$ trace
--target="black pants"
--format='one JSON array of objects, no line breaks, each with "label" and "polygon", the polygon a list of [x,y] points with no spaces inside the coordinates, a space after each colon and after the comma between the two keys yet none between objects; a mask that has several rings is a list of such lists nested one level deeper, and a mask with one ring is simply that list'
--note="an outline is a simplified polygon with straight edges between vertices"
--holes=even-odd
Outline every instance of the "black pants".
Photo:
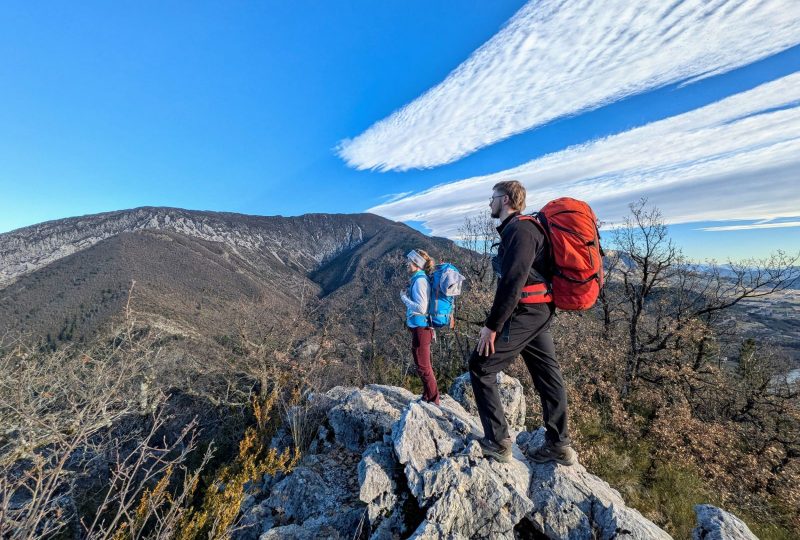
[{"label": "black pants", "polygon": [[473,351],[469,364],[472,385],[485,436],[497,442],[509,437],[507,421],[501,404],[497,381],[497,373],[505,369],[521,354],[532,377],[535,388],[541,400],[547,440],[556,446],[570,445],[567,426],[567,397],[560,368],[556,360],[553,339],[550,330],[553,308],[550,304],[519,305],[495,339],[495,353],[488,357],[478,355],[477,350]]}]

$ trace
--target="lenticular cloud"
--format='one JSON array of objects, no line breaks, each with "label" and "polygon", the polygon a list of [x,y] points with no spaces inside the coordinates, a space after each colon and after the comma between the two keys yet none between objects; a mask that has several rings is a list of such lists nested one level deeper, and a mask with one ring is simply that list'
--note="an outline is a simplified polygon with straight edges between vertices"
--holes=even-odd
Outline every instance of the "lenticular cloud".
[{"label": "lenticular cloud", "polygon": [[690,0],[641,2],[622,0],[532,1],[515,14],[503,29],[454,70],[443,82],[352,140],[342,141],[337,152],[349,165],[359,169],[396,170],[433,167],[449,163],[506,138],[564,116],[572,115],[672,83],[687,81],[725,72],[771,55],[800,43],[800,3],[796,0]]},{"label": "lenticular cloud", "polygon": [[629,203],[644,196],[660,208],[671,223],[707,221],[771,219],[796,217],[800,208],[800,191],[797,187],[800,176],[800,76],[799,72],[704,107],[612,136],[550,154],[505,171],[446,184],[372,208],[371,212],[399,221],[420,221],[436,235],[456,237],[465,217],[474,216],[487,209],[492,186],[500,180],[517,179],[528,189],[528,207],[537,209],[553,198],[568,196],[588,201],[603,222],[618,222],[627,212]]}]

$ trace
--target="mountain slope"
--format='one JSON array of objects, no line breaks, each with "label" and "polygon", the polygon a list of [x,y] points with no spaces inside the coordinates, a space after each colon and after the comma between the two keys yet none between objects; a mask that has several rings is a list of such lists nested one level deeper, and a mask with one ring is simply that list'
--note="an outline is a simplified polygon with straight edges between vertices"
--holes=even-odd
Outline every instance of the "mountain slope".
[{"label": "mountain slope", "polygon": [[123,309],[131,283],[135,280],[134,297],[137,309],[206,335],[215,335],[230,326],[239,315],[241,302],[257,302],[276,312],[298,304],[300,296],[325,296],[335,292],[347,302],[356,302],[363,292],[364,270],[367,266],[386,266],[392,253],[395,257],[416,246],[440,252],[456,249],[451,241],[429,238],[404,225],[369,214],[345,215],[313,214],[291,218],[250,216],[226,213],[198,212],[165,208],[142,208],[50,222],[0,235],[0,328],[53,343],[89,337]]},{"label": "mountain slope", "polygon": [[393,222],[371,214],[342,215],[312,214],[296,217],[256,216],[228,213],[206,212],[167,208],[142,207],[133,209],[52,221],[0,234],[0,288],[6,286],[20,277],[64,257],[87,248],[105,239],[122,233],[148,229],[173,231],[204,240],[224,243],[237,250],[242,249],[273,256],[278,262],[302,271],[312,270],[341,251],[359,244]]}]

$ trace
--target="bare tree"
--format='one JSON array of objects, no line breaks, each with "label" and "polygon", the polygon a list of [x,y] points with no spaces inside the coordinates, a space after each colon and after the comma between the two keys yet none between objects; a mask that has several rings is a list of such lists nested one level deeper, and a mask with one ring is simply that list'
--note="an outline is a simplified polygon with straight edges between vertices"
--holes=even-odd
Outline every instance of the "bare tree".
[{"label": "bare tree", "polygon": [[682,259],[681,253],[669,237],[667,229],[659,210],[655,208],[647,208],[646,198],[629,205],[631,213],[614,233],[614,242],[621,255],[629,259],[619,270],[622,280],[624,298],[627,302],[626,317],[628,333],[628,355],[625,366],[623,396],[629,393],[631,385],[637,377],[646,346],[642,341],[641,324],[647,301],[657,288],[669,283],[675,267]]},{"label": "bare tree", "polygon": [[[630,205],[631,213],[614,233],[614,243],[619,252],[615,255],[614,268],[621,278],[621,315],[626,327],[628,346],[622,395],[628,395],[632,385],[641,375],[642,365],[651,354],[667,350],[673,342],[683,340],[687,328],[699,322],[703,327],[696,341],[692,367],[698,371],[703,364],[713,340],[712,327],[720,313],[747,298],[762,297],[790,287],[800,276],[800,270],[796,265],[800,254],[793,256],[778,252],[763,260],[750,260],[739,263],[729,263],[726,274],[716,263],[704,266],[689,263],[670,238],[663,217],[657,208],[648,206],[646,199]],[[605,315],[610,324],[615,302],[609,298],[611,292],[605,291],[604,305],[608,311]]]},{"label": "bare tree", "polygon": [[[168,396],[147,382],[154,379],[153,368],[159,364],[159,352],[145,334],[137,331],[130,311],[126,310],[126,323],[112,342],[84,352],[63,348],[53,352],[27,349],[20,345],[0,359],[0,533],[0,537],[18,539],[49,537],[68,528],[77,537],[108,538],[124,525],[132,539],[141,536],[142,527],[169,530],[175,526],[189,495],[187,491],[201,469],[190,472],[185,468],[186,458],[196,447],[193,424],[186,425],[173,441],[155,439],[166,419],[161,412]],[[107,498],[97,509],[91,523],[80,521],[75,506],[75,488],[104,469],[108,455],[115,455]],[[141,418],[149,425],[140,438],[132,432],[116,430],[117,426]],[[183,471],[184,481],[179,488],[163,477]],[[149,505],[138,507],[146,493]]]},{"label": "bare tree", "polygon": [[499,238],[493,220],[488,211],[475,216],[466,216],[458,232],[459,245],[477,255],[466,260],[463,265],[463,273],[472,283],[481,284],[488,282],[491,286],[495,281],[495,277],[492,271],[491,258],[494,253],[494,248]]}]

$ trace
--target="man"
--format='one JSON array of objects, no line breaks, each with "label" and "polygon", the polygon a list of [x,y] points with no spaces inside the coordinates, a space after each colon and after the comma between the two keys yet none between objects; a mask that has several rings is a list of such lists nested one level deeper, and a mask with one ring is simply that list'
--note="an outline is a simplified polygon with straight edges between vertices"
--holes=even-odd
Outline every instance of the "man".
[{"label": "man", "polygon": [[506,181],[495,184],[490,202],[491,216],[502,220],[498,230],[501,240],[494,266],[498,276],[497,289],[491,310],[480,333],[478,344],[469,361],[471,380],[485,437],[479,441],[484,454],[503,462],[510,462],[512,444],[497,385],[497,374],[508,366],[521,354],[532,377],[535,388],[541,399],[547,443],[529,456],[531,460],[541,463],[551,461],[566,465],[574,464],[576,457],[567,432],[567,398],[560,369],[556,360],[550,324],[555,309],[548,283],[552,275],[547,239],[535,222],[520,216],[525,207],[526,190],[518,181]]}]

